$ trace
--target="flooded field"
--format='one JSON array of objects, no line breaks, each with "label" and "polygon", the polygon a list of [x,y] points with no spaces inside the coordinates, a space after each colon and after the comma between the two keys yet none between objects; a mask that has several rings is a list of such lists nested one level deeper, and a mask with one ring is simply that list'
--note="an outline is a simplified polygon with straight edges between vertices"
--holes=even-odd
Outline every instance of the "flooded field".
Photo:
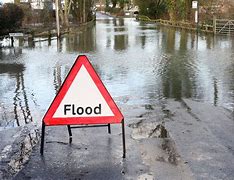
[{"label": "flooded field", "polygon": [[0,48],[0,129],[9,128],[20,126],[31,122],[40,123],[42,118],[78,55],[84,54],[88,56],[109,91],[118,104],[126,103],[130,105],[138,104],[147,105],[154,105],[166,98],[172,98],[178,100],[185,98],[209,103],[215,106],[222,106],[232,111],[234,110],[234,37],[215,37],[211,35],[202,34],[198,36],[194,33],[183,30],[177,30],[165,27],[160,27],[155,24],[149,24],[135,21],[134,19],[129,19],[99,18],[94,26],[88,28],[84,31],[63,36],[60,41],[52,40],[35,39],[35,42],[21,41],[15,41],[15,47],[9,48],[6,47]]}]

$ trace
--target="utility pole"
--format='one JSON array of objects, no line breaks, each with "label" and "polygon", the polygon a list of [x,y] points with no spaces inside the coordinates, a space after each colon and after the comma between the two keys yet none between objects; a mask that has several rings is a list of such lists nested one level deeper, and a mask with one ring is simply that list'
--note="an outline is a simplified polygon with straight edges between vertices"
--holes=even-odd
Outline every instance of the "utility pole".
[{"label": "utility pole", "polygon": [[196,9],[197,15],[197,34],[199,30],[199,0],[197,0],[197,11]]},{"label": "utility pole", "polygon": [[199,1],[197,0],[196,1],[192,1],[192,9],[195,9],[195,21],[197,28],[196,26],[197,32],[198,34],[199,26]]},{"label": "utility pole", "polygon": [[198,39],[199,25],[199,18],[198,13],[199,15],[199,7],[198,2],[199,4],[198,0],[194,0],[193,2],[192,0],[192,9],[195,9],[195,17],[194,15],[195,19],[194,19],[196,24],[196,28],[197,36],[196,35],[197,39],[197,50],[198,48]]},{"label": "utility pole", "polygon": [[59,39],[60,35],[60,28],[59,15],[59,11],[58,0],[55,0],[55,4],[56,16],[56,20],[57,32],[57,36]]}]

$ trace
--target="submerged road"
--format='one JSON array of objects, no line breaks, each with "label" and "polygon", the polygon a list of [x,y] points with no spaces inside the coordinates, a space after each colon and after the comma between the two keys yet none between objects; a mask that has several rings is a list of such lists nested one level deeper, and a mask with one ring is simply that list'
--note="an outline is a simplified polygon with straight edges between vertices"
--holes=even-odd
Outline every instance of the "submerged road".
[{"label": "submerged road", "polygon": [[233,136],[234,128],[233,117],[229,111],[219,107],[215,107],[208,104],[193,101],[186,99],[179,101],[167,100],[162,104],[153,106],[121,105],[127,122],[127,131],[126,135],[127,149],[127,154],[126,159],[122,159],[122,152],[121,129],[121,125],[112,125],[112,135],[107,134],[107,128],[81,129],[72,130],[74,134],[72,144],[68,143],[68,135],[66,127],[52,127],[47,129],[44,157],[40,156],[39,150],[39,146],[36,146],[28,163],[23,170],[18,173],[15,179],[143,179],[205,179],[225,179],[229,180],[233,179],[234,173],[234,150],[234,143]]},{"label": "submerged road", "polygon": [[[70,34],[62,38],[61,42],[52,41],[36,43],[35,45],[7,51],[1,50],[1,63],[8,68],[0,69],[0,80],[5,85],[0,87],[1,105],[0,110],[5,117],[1,119],[2,135],[9,129],[13,132],[14,127],[32,124],[40,124],[43,116],[78,54],[86,54],[121,110],[125,117],[127,154],[125,159],[122,158],[122,145],[121,124],[111,125],[112,133],[108,134],[107,128],[95,128],[73,129],[73,141],[70,145],[66,126],[46,127],[44,157],[39,154],[39,144],[35,145],[29,160],[13,179],[106,179],[136,179],[143,180],[160,179],[186,180],[193,179],[232,180],[234,176],[234,117],[233,113],[234,107],[234,64],[233,60],[234,46],[234,40],[227,37],[199,36],[197,39],[196,34],[140,22],[130,19],[113,18],[99,13],[96,24],[76,34]],[[6,179],[11,178],[11,173],[5,173],[1,176]],[[7,64],[17,64],[13,69]]]}]

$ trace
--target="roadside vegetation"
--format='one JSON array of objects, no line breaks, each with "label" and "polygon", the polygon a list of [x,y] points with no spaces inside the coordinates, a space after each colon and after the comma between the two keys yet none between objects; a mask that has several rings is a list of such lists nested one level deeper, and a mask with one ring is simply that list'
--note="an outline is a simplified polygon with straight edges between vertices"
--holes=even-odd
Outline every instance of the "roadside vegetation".
[{"label": "roadside vegetation", "polygon": [[5,4],[1,6],[0,7],[0,35],[2,35],[13,31],[21,26],[23,20],[24,14],[23,9],[18,6],[14,4],[8,3]]},{"label": "roadside vegetation", "polygon": [[[53,1],[45,1],[39,0],[37,4],[29,3],[26,2],[22,3],[18,0],[15,0],[14,4],[10,3],[0,5],[0,35],[6,35],[10,32],[20,31],[20,29],[27,30],[35,32],[35,31],[44,30],[55,29],[56,25],[55,10],[53,7]],[[79,26],[81,24],[91,21],[95,18],[94,15],[94,0],[63,0],[65,1],[58,0],[58,4],[60,24],[60,28],[67,28],[75,26]]]},{"label": "roadside vegetation", "polygon": [[[152,19],[168,20],[172,22],[179,22],[194,23],[195,9],[192,9],[192,0],[63,0],[65,1],[58,0],[59,17],[60,21],[60,27],[65,28],[76,26],[94,20],[95,10],[105,11],[117,16],[124,16],[126,11],[137,8],[137,14],[146,16]],[[36,30],[43,29],[45,30],[50,29],[55,29],[55,10],[53,7],[53,1],[47,1],[39,0],[40,7],[33,7],[32,3],[26,3],[28,2],[21,3],[20,0],[15,0],[13,4],[6,4],[0,5],[0,35],[2,35],[19,30],[20,27],[31,30],[38,29]],[[199,23],[212,25],[214,17],[217,18],[222,18],[234,19],[234,0],[199,0]],[[98,3],[99,7],[95,8]]]},{"label": "roadside vegetation", "polygon": [[[194,17],[195,11],[192,7],[192,1],[194,0],[147,0],[141,1],[143,0],[135,0],[136,4],[139,8],[139,14],[148,16],[153,19],[164,19],[172,21],[185,21],[192,22],[194,21]],[[201,21],[206,22],[212,20],[215,15],[217,17],[234,18],[234,5],[233,1],[227,0],[199,0],[199,11],[200,17],[199,17]]]},{"label": "roadside vegetation", "polygon": [[130,5],[130,0],[106,0],[105,3],[105,10],[106,12],[110,12],[111,14],[119,16],[123,16],[124,14],[124,8],[126,7],[128,9]]},{"label": "roadside vegetation", "polygon": [[[192,0],[131,0],[133,1],[127,0],[105,0],[106,6],[105,11],[109,12],[115,15],[115,14],[119,15],[124,14],[124,9],[127,10],[137,6],[139,11],[140,16],[141,15],[147,16],[151,19],[158,19],[169,20],[175,22],[181,21],[190,23],[194,23],[195,9],[192,9]],[[223,18],[234,19],[234,0],[199,0],[199,18],[200,22],[207,24],[211,24],[214,17]],[[100,2],[99,0],[95,2]]]}]

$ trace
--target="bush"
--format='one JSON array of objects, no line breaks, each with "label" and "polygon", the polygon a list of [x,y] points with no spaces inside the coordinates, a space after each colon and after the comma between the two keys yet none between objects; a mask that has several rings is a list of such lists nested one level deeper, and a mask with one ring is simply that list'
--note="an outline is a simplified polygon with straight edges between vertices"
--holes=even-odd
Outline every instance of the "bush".
[{"label": "bush", "polygon": [[150,17],[155,19],[160,18],[166,14],[167,14],[168,6],[167,2],[165,1],[160,1],[158,0],[154,1],[150,0],[146,0],[142,1],[143,0],[137,0],[136,2],[139,7],[140,13],[140,14],[150,16]]},{"label": "bush", "polygon": [[24,15],[23,10],[18,6],[14,4],[10,3],[7,3],[0,7],[0,33],[1,35],[6,34],[12,31],[14,31],[20,27],[22,23]]}]

